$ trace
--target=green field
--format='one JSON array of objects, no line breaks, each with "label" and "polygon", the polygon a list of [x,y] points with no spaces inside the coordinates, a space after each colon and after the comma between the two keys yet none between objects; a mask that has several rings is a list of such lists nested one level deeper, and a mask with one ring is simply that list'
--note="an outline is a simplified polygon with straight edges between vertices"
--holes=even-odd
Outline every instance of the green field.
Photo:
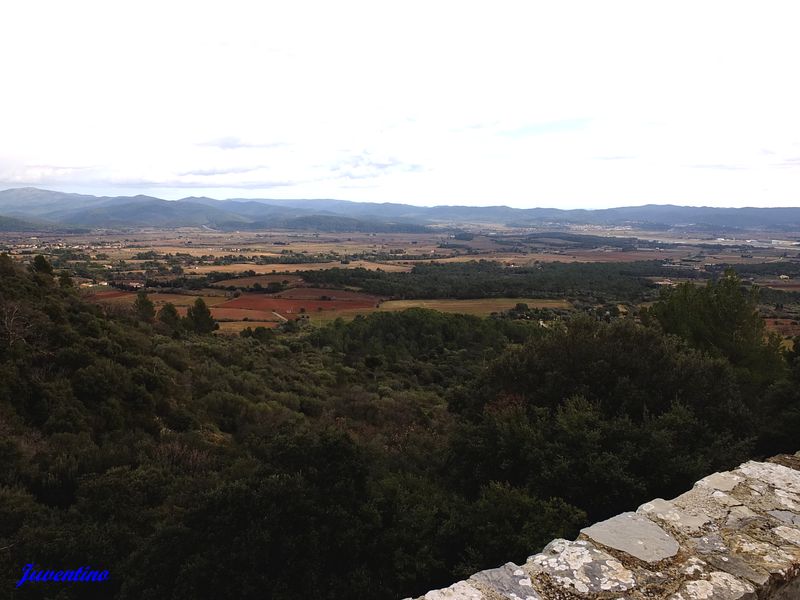
[{"label": "green field", "polygon": [[442,299],[420,300],[394,300],[385,302],[381,304],[380,310],[398,311],[416,307],[437,310],[443,312],[468,314],[482,316],[490,315],[492,313],[512,309],[519,303],[527,304],[529,308],[570,309],[570,304],[564,299],[509,298],[487,298],[485,299]]}]

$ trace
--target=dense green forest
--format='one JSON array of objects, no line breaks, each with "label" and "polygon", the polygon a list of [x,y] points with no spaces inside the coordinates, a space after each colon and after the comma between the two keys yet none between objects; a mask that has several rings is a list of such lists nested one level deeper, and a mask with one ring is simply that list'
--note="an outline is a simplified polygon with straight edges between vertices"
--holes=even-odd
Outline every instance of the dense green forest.
[{"label": "dense green forest", "polygon": [[[0,588],[20,598],[176,600],[235,598],[398,598],[418,594],[484,568],[523,559],[557,536],[574,536],[579,528],[656,496],[671,497],[704,475],[757,455],[797,450],[800,427],[800,355],[781,351],[756,314],[754,297],[731,272],[704,287],[685,283],[667,291],[641,318],[603,322],[583,315],[542,326],[528,320],[493,320],[414,309],[399,313],[381,312],[315,329],[278,333],[246,330],[240,338],[215,335],[204,306],[195,306],[187,319],[168,309],[156,313],[144,294],[131,309],[90,304],[42,258],[25,271],[0,255]],[[107,568],[110,580],[94,585],[33,583],[14,589],[25,563],[48,568]],[[470,297],[470,279],[444,276],[433,266],[421,269],[418,290],[440,285],[438,296]],[[636,266],[608,268],[631,269],[628,286],[609,291],[601,275],[589,280],[577,265],[570,289],[599,293],[637,293],[644,285]],[[405,280],[386,273],[374,278],[357,270],[319,273],[319,281],[342,284],[357,276],[362,287],[388,285],[399,295]],[[523,295],[511,280],[485,265],[497,295]],[[546,283],[547,266],[533,276]]]},{"label": "dense green forest", "polygon": [[417,264],[410,273],[380,271],[361,268],[308,271],[300,273],[303,279],[311,283],[339,286],[355,286],[369,293],[396,298],[465,298],[547,296],[559,297],[572,296],[588,298],[609,297],[633,301],[657,294],[655,285],[646,277],[653,276],[666,276],[676,274],[676,269],[665,266],[659,261],[644,261],[625,263],[546,263],[510,268],[498,262],[481,260],[459,263],[443,263]]},{"label": "dense green forest", "polygon": [[[354,287],[371,294],[395,299],[517,297],[573,297],[592,302],[603,302],[609,299],[631,302],[657,298],[659,288],[647,277],[662,277],[675,276],[699,278],[702,274],[665,265],[658,261],[643,261],[624,263],[543,263],[520,267],[511,267],[493,260],[474,260],[460,263],[417,263],[410,272],[388,272],[380,269],[346,268],[306,271],[301,270],[291,275],[301,277],[306,283],[337,288]],[[197,290],[207,287],[220,287],[216,282],[233,279],[230,273],[214,272],[199,277],[183,275],[146,279],[146,287]],[[255,275],[254,270],[241,273],[245,277]],[[237,289],[236,285],[225,284],[230,289]],[[253,291],[247,284],[242,289]],[[277,291],[264,288],[257,291]]]}]

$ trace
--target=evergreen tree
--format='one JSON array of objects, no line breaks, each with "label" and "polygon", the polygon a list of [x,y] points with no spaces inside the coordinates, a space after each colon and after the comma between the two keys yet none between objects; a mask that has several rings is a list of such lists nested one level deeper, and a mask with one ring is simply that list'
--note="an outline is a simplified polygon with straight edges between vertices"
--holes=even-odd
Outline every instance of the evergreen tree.
[{"label": "evergreen tree", "polygon": [[173,330],[178,328],[180,325],[180,317],[175,306],[171,303],[166,303],[158,313],[158,320],[165,325]]},{"label": "evergreen tree", "polygon": [[40,273],[49,275],[53,275],[53,267],[46,258],[42,255],[36,255],[32,267],[33,271]]},{"label": "evergreen tree", "polygon": [[655,318],[665,332],[677,335],[685,339],[693,346],[717,356],[725,357],[736,367],[749,370],[752,377],[757,380],[769,380],[781,373],[783,365],[780,353],[780,339],[775,334],[767,334],[764,321],[758,312],[758,288],[752,287],[749,291],[743,288],[741,278],[730,268],[722,277],[703,286],[688,282],[664,291],[659,302],[643,315],[645,323]]},{"label": "evergreen tree", "polygon": [[218,324],[213,318],[209,309],[202,298],[197,298],[193,306],[188,308],[186,320],[189,329],[197,333],[204,334],[210,333],[219,328]]},{"label": "evergreen tree", "polygon": [[59,275],[59,284],[61,288],[70,288],[74,286],[73,281],[69,274],[63,270]]},{"label": "evergreen tree", "polygon": [[6,253],[2,253],[0,256],[0,276],[13,276],[16,272],[13,261],[10,256]]},{"label": "evergreen tree", "polygon": [[139,291],[133,306],[137,318],[146,322],[152,322],[156,314],[155,308],[153,302],[149,299],[144,291]]}]

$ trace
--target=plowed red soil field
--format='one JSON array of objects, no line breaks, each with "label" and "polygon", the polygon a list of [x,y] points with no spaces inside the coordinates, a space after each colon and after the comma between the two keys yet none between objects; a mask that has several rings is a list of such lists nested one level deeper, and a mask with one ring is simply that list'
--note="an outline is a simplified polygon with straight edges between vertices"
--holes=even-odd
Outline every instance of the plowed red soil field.
[{"label": "plowed red soil field", "polygon": [[334,301],[361,301],[368,302],[374,305],[379,300],[377,297],[353,291],[333,289],[306,287],[296,287],[271,295],[274,298],[319,300],[324,296]]},{"label": "plowed red soil field", "polygon": [[785,318],[782,319],[766,318],[766,325],[769,330],[774,331],[785,337],[792,337],[800,335],[800,323],[796,320]]},{"label": "plowed red soil field", "polygon": [[[298,298],[281,298],[257,294],[247,294],[219,305],[216,309],[244,309],[252,311],[273,311],[285,316],[320,311],[333,311],[347,309],[365,309],[374,308],[377,302],[376,298],[365,296],[344,300],[318,300]],[[333,290],[326,290],[326,292],[333,292]]]},{"label": "plowed red soil field", "polygon": [[269,283],[276,282],[282,282],[287,281],[291,284],[295,284],[302,283],[302,278],[285,273],[277,273],[275,274],[259,275],[248,277],[244,277],[217,281],[214,285],[218,287],[234,286],[243,287],[251,286],[256,283],[266,287]]}]

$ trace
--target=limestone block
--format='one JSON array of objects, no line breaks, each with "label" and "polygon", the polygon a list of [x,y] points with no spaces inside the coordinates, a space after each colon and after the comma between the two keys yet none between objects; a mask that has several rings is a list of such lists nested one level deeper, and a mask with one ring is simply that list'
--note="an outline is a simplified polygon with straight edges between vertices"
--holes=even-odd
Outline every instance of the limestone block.
[{"label": "limestone block", "polygon": [[510,562],[501,567],[482,571],[470,577],[469,582],[479,589],[485,589],[511,600],[542,600],[533,588],[529,575],[519,566]]},{"label": "limestone block", "polygon": [[735,494],[735,498],[742,504],[757,512],[766,512],[770,510],[785,510],[794,511],[800,514],[800,496],[786,491],[779,488],[773,488],[765,484],[761,484],[756,489],[756,483],[748,479],[748,485],[738,488]]},{"label": "limestone block", "polygon": [[538,579],[543,575],[556,585],[564,589],[582,594],[605,592],[622,592],[633,589],[636,585],[634,573],[609,554],[597,549],[585,541],[570,541],[559,539],[548,544],[541,553],[529,558],[524,568]]},{"label": "limestone block", "polygon": [[790,525],[800,527],[800,515],[793,512],[782,510],[772,510],[767,513],[780,521],[781,521]]},{"label": "limestone block", "polygon": [[796,553],[790,549],[780,548],[772,544],[756,539],[744,534],[734,534],[729,537],[728,542],[733,553],[741,557],[753,566],[783,578],[796,575],[800,569],[800,553]]},{"label": "limestone block", "polygon": [[753,520],[762,519],[763,517],[746,506],[735,506],[730,508],[725,524],[726,527],[735,528],[741,527],[743,524]]},{"label": "limestone block", "polygon": [[700,486],[709,487],[716,490],[727,492],[731,491],[740,483],[745,479],[730,472],[722,472],[720,473],[715,473],[704,478],[697,482],[696,485]]},{"label": "limestone block", "polygon": [[465,581],[461,581],[447,588],[431,591],[422,597],[426,600],[487,600],[486,596]]},{"label": "limestone block", "polygon": [[770,574],[763,569],[751,564],[739,556],[728,554],[715,554],[704,557],[707,562],[715,568],[726,572],[740,579],[746,580],[760,587],[766,586],[770,580]]},{"label": "limestone block", "polygon": [[706,578],[685,582],[677,593],[673,594],[669,600],[753,600],[757,598],[754,586],[738,579],[725,572],[716,571],[709,574]]},{"label": "limestone block", "polygon": [[800,546],[800,530],[783,526],[779,526],[772,530],[773,533],[785,540],[798,546]]},{"label": "limestone block", "polygon": [[716,532],[696,538],[692,538],[687,541],[687,545],[696,553],[700,555],[728,553],[729,549],[719,533]]},{"label": "limestone block", "polygon": [[660,521],[688,535],[694,535],[700,532],[706,524],[711,523],[711,518],[704,514],[698,511],[681,509],[672,502],[658,498],[642,505],[637,509],[637,513],[644,515],[651,519]]},{"label": "limestone block", "polygon": [[800,471],[776,464],[750,461],[740,466],[734,473],[743,475],[760,481],[793,494],[800,494]]},{"label": "limestone block", "polygon": [[691,490],[673,499],[672,503],[678,508],[707,516],[710,522],[722,523],[728,518],[731,508],[742,505],[742,501],[726,493],[707,486],[700,486],[696,485]]},{"label": "limestone block", "polygon": [[659,526],[644,516],[631,512],[626,512],[581,530],[581,533],[598,543],[610,548],[616,549],[649,563],[658,562],[676,555],[679,548],[678,542]]}]

